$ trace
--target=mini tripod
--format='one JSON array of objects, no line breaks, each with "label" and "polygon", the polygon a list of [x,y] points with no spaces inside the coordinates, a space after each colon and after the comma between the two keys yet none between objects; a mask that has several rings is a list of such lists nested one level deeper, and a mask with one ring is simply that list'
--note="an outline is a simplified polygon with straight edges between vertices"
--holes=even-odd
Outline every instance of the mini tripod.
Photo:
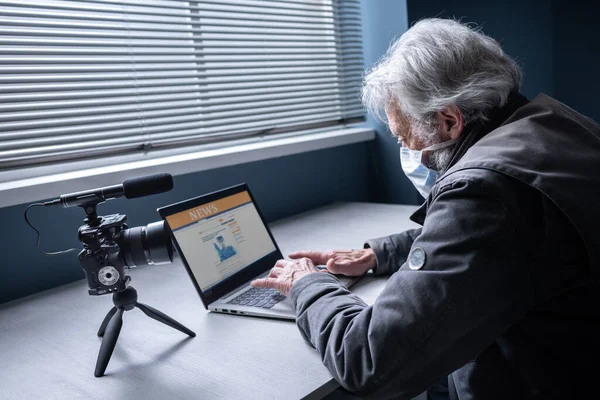
[{"label": "mini tripod", "polygon": [[194,332],[165,314],[149,306],[137,302],[137,292],[133,287],[129,286],[124,290],[113,293],[113,299],[114,307],[108,312],[101,325],[98,332],[98,336],[103,337],[97,361],[94,375],[97,377],[103,376],[117,341],[123,323],[122,319],[123,313],[137,307],[149,317],[180,331],[192,337],[197,336]]}]

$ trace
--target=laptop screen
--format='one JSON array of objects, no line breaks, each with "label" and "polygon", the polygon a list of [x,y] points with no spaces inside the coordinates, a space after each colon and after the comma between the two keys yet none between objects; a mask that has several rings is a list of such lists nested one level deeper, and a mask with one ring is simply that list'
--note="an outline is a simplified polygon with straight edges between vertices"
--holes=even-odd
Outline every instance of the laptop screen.
[{"label": "laptop screen", "polygon": [[214,287],[261,259],[277,250],[276,246],[272,239],[247,191],[243,191],[166,216],[167,222],[172,231],[181,252],[187,261],[188,266],[202,292],[210,291]]}]

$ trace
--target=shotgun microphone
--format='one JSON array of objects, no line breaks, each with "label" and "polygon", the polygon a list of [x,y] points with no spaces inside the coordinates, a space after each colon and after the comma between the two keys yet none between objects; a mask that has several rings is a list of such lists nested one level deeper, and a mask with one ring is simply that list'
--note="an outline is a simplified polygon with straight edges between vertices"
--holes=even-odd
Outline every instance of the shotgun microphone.
[{"label": "shotgun microphone", "polygon": [[76,206],[85,206],[97,204],[107,200],[122,197],[129,199],[147,196],[170,191],[173,187],[173,179],[171,175],[166,173],[159,174],[126,180],[121,184],[61,195],[60,198],[44,203],[45,206],[61,205],[66,208]]}]

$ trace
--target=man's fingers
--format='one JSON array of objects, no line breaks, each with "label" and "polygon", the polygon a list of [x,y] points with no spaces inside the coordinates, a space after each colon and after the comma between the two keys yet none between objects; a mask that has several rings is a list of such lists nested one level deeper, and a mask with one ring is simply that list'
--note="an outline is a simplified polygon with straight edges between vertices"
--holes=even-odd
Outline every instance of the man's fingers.
[{"label": "man's fingers", "polygon": [[288,257],[292,259],[299,259],[304,257],[308,258],[312,260],[314,264],[323,264],[327,262],[328,256],[327,252],[315,251],[298,251],[289,254]]},{"label": "man's fingers", "polygon": [[283,281],[273,278],[263,278],[254,280],[250,283],[252,287],[259,288],[265,288],[274,289],[278,291],[286,296],[289,294],[290,287],[289,283],[281,282]]},{"label": "man's fingers", "polygon": [[283,259],[281,259],[276,262],[274,266],[270,271],[269,275],[268,276],[269,278],[274,277],[274,278],[278,277],[281,273],[284,267],[287,265],[288,261]]},{"label": "man's fingers", "polygon": [[331,272],[329,273],[337,274],[339,273],[339,269],[338,266],[333,258],[330,258],[326,263],[327,271]]},{"label": "man's fingers", "polygon": [[267,276],[270,278],[276,278],[280,276],[280,275],[283,270],[284,269],[280,268],[273,267],[270,271],[269,275]]},{"label": "man's fingers", "polygon": [[276,288],[276,284],[277,280],[273,278],[260,278],[262,279],[257,279],[250,282],[251,286],[257,288]]}]

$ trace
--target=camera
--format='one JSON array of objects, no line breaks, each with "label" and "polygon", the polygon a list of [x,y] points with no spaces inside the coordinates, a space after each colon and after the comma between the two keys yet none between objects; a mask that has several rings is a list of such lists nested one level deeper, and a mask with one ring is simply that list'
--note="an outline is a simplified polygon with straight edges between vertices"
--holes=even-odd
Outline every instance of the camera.
[{"label": "camera", "polygon": [[98,331],[98,336],[103,337],[94,374],[97,378],[103,376],[117,341],[123,323],[122,318],[124,312],[137,308],[151,318],[195,338],[195,333],[169,316],[145,304],[138,302],[137,292],[129,283],[131,279],[126,273],[128,268],[144,265],[166,264],[173,262],[173,247],[169,230],[164,220],[137,227],[129,228],[126,223],[126,214],[115,214],[104,216],[97,215],[97,205],[111,199],[122,197],[130,199],[170,191],[173,186],[173,177],[165,173],[127,180],[120,184],[61,195],[59,198],[43,203],[35,203],[28,206],[25,211],[25,220],[38,234],[37,248],[42,254],[49,255],[62,254],[79,249],[72,249],[48,253],[42,251],[39,246],[39,231],[28,221],[27,212],[32,206],[53,206],[72,207],[77,206],[83,208],[87,216],[78,230],[78,239],[84,246],[77,256],[87,278],[90,295],[100,295],[112,293],[113,307],[106,315]]},{"label": "camera", "polygon": [[154,222],[144,226],[129,228],[125,222],[127,217],[122,213],[85,219],[85,224],[79,228],[78,237],[83,245],[83,250],[78,254],[79,261],[86,275],[90,295],[101,295],[110,293],[121,292],[127,288],[130,278],[126,273],[126,269],[138,266],[166,264],[173,262],[173,246],[168,229],[163,221]]}]

